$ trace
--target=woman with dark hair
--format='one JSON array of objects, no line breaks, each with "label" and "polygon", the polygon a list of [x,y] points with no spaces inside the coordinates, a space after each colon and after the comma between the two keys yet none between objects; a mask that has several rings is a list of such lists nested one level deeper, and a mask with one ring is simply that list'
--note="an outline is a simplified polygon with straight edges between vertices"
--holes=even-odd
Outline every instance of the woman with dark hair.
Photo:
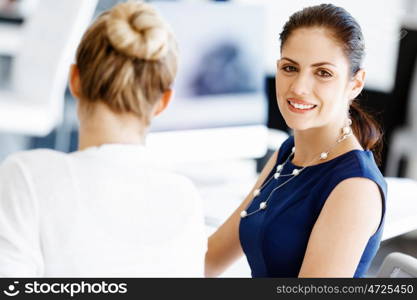
[{"label": "woman with dark hair", "polygon": [[374,157],[379,158],[382,133],[373,118],[363,111],[355,100],[364,87],[365,73],[361,66],[364,54],[364,41],[360,26],[345,9],[329,4],[323,4],[306,8],[292,15],[281,32],[281,57],[277,62],[276,85],[278,106],[288,126],[292,129],[294,134],[286,140],[268,162],[251,192],[240,206],[209,239],[205,270],[206,276],[217,276],[242,254],[246,255],[254,277],[363,277],[379,247],[384,223],[386,194],[386,183],[376,164]]}]

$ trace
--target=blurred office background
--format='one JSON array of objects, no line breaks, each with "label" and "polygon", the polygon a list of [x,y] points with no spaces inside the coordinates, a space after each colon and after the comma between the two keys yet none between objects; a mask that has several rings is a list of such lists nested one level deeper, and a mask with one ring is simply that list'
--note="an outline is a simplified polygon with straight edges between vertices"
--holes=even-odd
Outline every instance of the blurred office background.
[{"label": "blurred office background", "polygon": [[[279,56],[279,33],[284,23],[292,13],[306,6],[324,2],[313,0],[277,1],[271,0],[240,0],[220,1],[198,0],[152,1],[174,29],[178,39],[181,56],[179,72],[174,88],[176,97],[168,110],[154,121],[148,140],[149,147],[164,154],[167,165],[191,177],[197,185],[205,202],[207,226],[213,230],[237,207],[256,180],[257,174],[268,157],[290,133],[278,109],[275,98],[275,63]],[[77,131],[76,104],[67,87],[67,73],[80,37],[92,18],[121,0],[0,0],[0,161],[13,152],[27,149],[48,148],[69,152],[77,150]],[[384,176],[392,178],[392,191],[389,199],[394,205],[385,238],[369,272],[369,276],[375,275],[385,256],[390,252],[399,251],[417,257],[417,140],[417,0],[385,0],[380,2],[356,0],[327,1],[346,8],[361,24],[366,40],[367,54],[364,66],[367,70],[367,85],[360,98],[361,104],[376,116],[384,129],[384,151],[380,168]],[[249,276],[248,268],[243,258],[225,276]]]}]

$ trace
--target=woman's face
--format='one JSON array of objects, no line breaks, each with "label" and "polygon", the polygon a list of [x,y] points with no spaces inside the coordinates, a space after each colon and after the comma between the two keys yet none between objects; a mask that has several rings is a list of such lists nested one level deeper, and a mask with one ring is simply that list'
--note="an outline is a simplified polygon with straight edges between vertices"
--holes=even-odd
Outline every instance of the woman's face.
[{"label": "woman's face", "polygon": [[313,28],[301,28],[294,31],[287,40],[282,49],[281,56],[277,63],[276,83],[277,99],[280,111],[289,127],[296,130],[303,130],[325,126],[335,125],[346,119],[350,99],[354,85],[349,76],[349,63],[341,47],[329,34],[324,28],[315,27]]}]

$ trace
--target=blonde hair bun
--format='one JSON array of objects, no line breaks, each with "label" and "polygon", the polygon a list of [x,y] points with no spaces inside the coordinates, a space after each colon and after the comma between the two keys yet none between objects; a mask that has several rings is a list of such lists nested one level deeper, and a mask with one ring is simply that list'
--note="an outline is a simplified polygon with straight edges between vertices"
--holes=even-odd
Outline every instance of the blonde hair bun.
[{"label": "blonde hair bun", "polygon": [[164,57],[167,53],[170,47],[171,33],[166,25],[153,7],[140,1],[130,1],[128,2],[119,4],[110,10],[106,20],[107,32],[108,37],[111,44],[116,50],[128,56],[134,57],[145,60],[158,60]]}]

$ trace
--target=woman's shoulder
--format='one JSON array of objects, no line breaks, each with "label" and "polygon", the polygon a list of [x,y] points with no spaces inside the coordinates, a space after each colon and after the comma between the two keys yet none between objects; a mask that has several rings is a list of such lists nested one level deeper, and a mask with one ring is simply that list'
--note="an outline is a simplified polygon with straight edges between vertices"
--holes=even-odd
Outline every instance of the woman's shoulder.
[{"label": "woman's shoulder", "polygon": [[11,185],[6,189],[13,189],[16,185],[30,186],[39,181],[40,178],[47,188],[51,188],[51,180],[58,177],[58,172],[60,172],[59,163],[56,162],[61,159],[67,154],[56,151],[47,149],[38,149],[36,150],[21,151],[12,154],[2,161],[0,165],[0,179],[4,189],[6,185]]},{"label": "woman's shoulder", "polygon": [[[349,187],[355,186],[355,184],[358,184],[357,188],[352,189],[356,192],[361,189],[361,183],[370,186],[376,184],[379,188],[381,193],[386,199],[387,191],[387,184],[385,179],[378,167],[374,159],[372,151],[368,150],[363,150],[355,149],[349,151],[338,157],[330,164],[328,164],[327,172],[323,172],[321,176],[322,182],[326,183],[324,188],[330,192],[337,186],[341,184],[344,185],[349,181]],[[362,179],[369,179],[365,181]]]},{"label": "woman's shoulder", "polygon": [[383,185],[387,185],[386,184],[385,180],[374,158],[373,152],[369,150],[363,150],[355,149],[346,153],[340,160],[338,170],[341,176],[362,177],[366,177],[374,180]]},{"label": "woman's shoulder", "polygon": [[8,156],[1,164],[8,166],[18,165],[22,168],[29,168],[34,169],[46,167],[50,168],[54,166],[54,162],[57,160],[62,160],[68,155],[65,153],[50,149],[35,149],[33,150],[19,151]]}]

